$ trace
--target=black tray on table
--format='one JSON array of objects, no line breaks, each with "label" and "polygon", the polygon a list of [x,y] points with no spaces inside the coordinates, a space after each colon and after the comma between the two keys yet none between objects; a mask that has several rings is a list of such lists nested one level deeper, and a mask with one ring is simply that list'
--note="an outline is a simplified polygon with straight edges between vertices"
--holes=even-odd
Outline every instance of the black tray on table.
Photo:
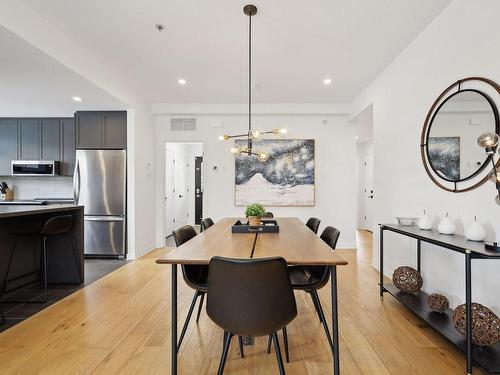
[{"label": "black tray on table", "polygon": [[248,221],[242,223],[239,219],[235,224],[232,225],[232,233],[279,233],[279,226],[276,220],[272,219],[261,219],[261,225],[255,226],[248,225]]}]

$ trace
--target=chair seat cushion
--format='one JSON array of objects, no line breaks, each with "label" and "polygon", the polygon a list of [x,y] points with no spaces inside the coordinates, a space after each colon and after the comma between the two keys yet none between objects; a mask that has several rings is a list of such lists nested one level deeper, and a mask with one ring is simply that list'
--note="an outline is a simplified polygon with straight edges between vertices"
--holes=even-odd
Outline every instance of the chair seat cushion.
[{"label": "chair seat cushion", "polygon": [[208,273],[209,267],[204,265],[183,265],[183,274],[185,282],[192,288],[202,292],[206,292],[208,288]]},{"label": "chair seat cushion", "polygon": [[[309,290],[318,289],[324,286],[328,282],[328,278],[325,279],[321,277],[316,276],[317,272],[310,272],[312,271],[311,267],[303,266],[289,266],[288,269],[293,290],[294,289],[305,290]],[[316,269],[313,270],[316,271]]]}]

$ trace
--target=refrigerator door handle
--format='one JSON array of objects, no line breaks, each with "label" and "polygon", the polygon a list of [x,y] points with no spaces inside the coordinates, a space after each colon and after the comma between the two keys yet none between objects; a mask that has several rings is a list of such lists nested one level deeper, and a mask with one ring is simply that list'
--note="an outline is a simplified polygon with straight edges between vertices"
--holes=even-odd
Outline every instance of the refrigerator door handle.
[{"label": "refrigerator door handle", "polygon": [[85,216],[84,219],[85,221],[89,221],[108,222],[122,222],[126,219],[122,216]]},{"label": "refrigerator door handle", "polygon": [[75,165],[75,167],[73,179],[73,191],[74,203],[78,205],[80,194],[80,172],[79,161],[77,158]]}]

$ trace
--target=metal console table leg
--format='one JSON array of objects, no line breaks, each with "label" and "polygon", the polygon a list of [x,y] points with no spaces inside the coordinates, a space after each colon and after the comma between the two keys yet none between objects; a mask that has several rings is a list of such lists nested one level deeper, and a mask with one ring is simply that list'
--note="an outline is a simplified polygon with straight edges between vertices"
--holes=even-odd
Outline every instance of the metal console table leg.
[{"label": "metal console table leg", "polygon": [[380,297],[381,301],[383,299],[384,287],[383,265],[383,259],[384,241],[383,243],[384,228],[382,225],[380,228],[380,243],[379,258],[380,266],[379,264],[380,280],[379,279],[380,287]]},{"label": "metal console table leg", "polygon": [[472,357],[472,317],[471,298],[472,300],[471,291],[471,251],[467,249],[465,256],[465,262],[466,302],[466,346],[467,368],[467,374],[472,375],[473,360]]}]

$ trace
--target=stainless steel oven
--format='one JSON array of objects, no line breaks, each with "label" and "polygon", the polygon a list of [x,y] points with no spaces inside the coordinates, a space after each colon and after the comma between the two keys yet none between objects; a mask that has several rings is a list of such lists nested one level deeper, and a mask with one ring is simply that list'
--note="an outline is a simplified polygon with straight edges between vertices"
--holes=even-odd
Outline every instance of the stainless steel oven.
[{"label": "stainless steel oven", "polygon": [[59,175],[59,161],[47,160],[13,160],[11,163],[11,176],[54,176]]}]

